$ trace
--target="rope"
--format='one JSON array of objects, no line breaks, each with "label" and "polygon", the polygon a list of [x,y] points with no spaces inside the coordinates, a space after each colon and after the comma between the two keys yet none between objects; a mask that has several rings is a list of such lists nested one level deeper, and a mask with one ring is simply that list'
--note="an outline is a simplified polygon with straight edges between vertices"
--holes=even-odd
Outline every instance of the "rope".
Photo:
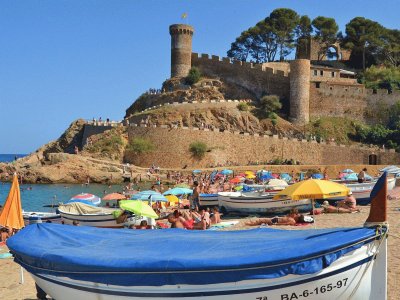
[{"label": "rope", "polygon": [[376,229],[376,237],[381,236],[380,241],[377,248],[376,249],[372,259],[368,262],[356,286],[353,290],[351,294],[348,299],[352,299],[355,293],[358,289],[362,281],[368,270],[372,264],[379,252],[380,247],[387,237],[387,233],[388,231],[386,226],[385,228],[387,229],[383,231],[383,226],[382,225],[378,225]]}]

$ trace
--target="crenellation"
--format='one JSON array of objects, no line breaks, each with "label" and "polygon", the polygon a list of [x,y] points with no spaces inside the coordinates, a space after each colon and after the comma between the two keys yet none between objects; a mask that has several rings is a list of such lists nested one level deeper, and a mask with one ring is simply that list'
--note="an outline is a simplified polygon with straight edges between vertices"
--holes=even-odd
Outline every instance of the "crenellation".
[{"label": "crenellation", "polygon": [[220,62],[221,60],[219,56],[213,55],[211,57],[212,61],[216,61]]}]

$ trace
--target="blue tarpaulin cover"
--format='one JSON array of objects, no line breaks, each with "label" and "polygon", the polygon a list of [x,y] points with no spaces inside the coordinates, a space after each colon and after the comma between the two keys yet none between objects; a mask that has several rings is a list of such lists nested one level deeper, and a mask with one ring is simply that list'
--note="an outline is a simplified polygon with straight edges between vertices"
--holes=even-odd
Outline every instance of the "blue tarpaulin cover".
[{"label": "blue tarpaulin cover", "polygon": [[[9,239],[7,243],[17,262],[33,273],[58,275],[86,281],[121,285],[151,285],[158,286],[170,284],[203,284],[229,282],[252,279],[276,278],[291,274],[299,275],[316,273],[329,265],[343,255],[360,247],[367,239],[375,237],[375,230],[366,228],[351,228],[308,230],[284,230],[264,228],[236,231],[191,231],[178,229],[160,230],[150,230],[106,229],[43,223],[28,226]],[[106,274],[102,272],[116,272]]]}]

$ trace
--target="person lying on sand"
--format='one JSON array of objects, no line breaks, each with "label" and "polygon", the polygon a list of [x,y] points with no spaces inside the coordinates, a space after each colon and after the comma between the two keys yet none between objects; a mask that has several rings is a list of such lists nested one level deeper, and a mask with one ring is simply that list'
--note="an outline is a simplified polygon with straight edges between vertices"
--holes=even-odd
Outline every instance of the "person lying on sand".
[{"label": "person lying on sand", "polygon": [[346,208],[337,206],[337,207],[330,205],[328,201],[324,201],[322,205],[321,205],[323,208],[322,212],[325,213],[347,213],[360,212],[360,210],[356,208]]},{"label": "person lying on sand", "polygon": [[245,225],[252,226],[259,226],[265,224],[270,226],[273,225],[289,225],[293,226],[299,223],[305,223],[304,215],[298,213],[297,209],[293,209],[287,216],[270,218],[259,218],[246,222]]}]

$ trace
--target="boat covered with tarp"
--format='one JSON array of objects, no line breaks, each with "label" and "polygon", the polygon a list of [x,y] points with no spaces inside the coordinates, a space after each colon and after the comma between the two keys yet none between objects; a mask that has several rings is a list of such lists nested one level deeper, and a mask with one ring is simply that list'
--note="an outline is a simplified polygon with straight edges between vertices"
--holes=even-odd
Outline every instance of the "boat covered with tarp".
[{"label": "boat covered with tarp", "polygon": [[340,299],[386,299],[387,266],[386,185],[378,184],[382,189],[374,193],[370,214],[365,227],[299,230],[285,230],[266,228],[238,231],[194,231],[178,229],[156,230],[119,230],[51,224],[37,224],[26,227],[6,242],[16,261],[33,275],[35,281],[47,294],[56,299],[194,299],[319,299],[323,298]]}]

